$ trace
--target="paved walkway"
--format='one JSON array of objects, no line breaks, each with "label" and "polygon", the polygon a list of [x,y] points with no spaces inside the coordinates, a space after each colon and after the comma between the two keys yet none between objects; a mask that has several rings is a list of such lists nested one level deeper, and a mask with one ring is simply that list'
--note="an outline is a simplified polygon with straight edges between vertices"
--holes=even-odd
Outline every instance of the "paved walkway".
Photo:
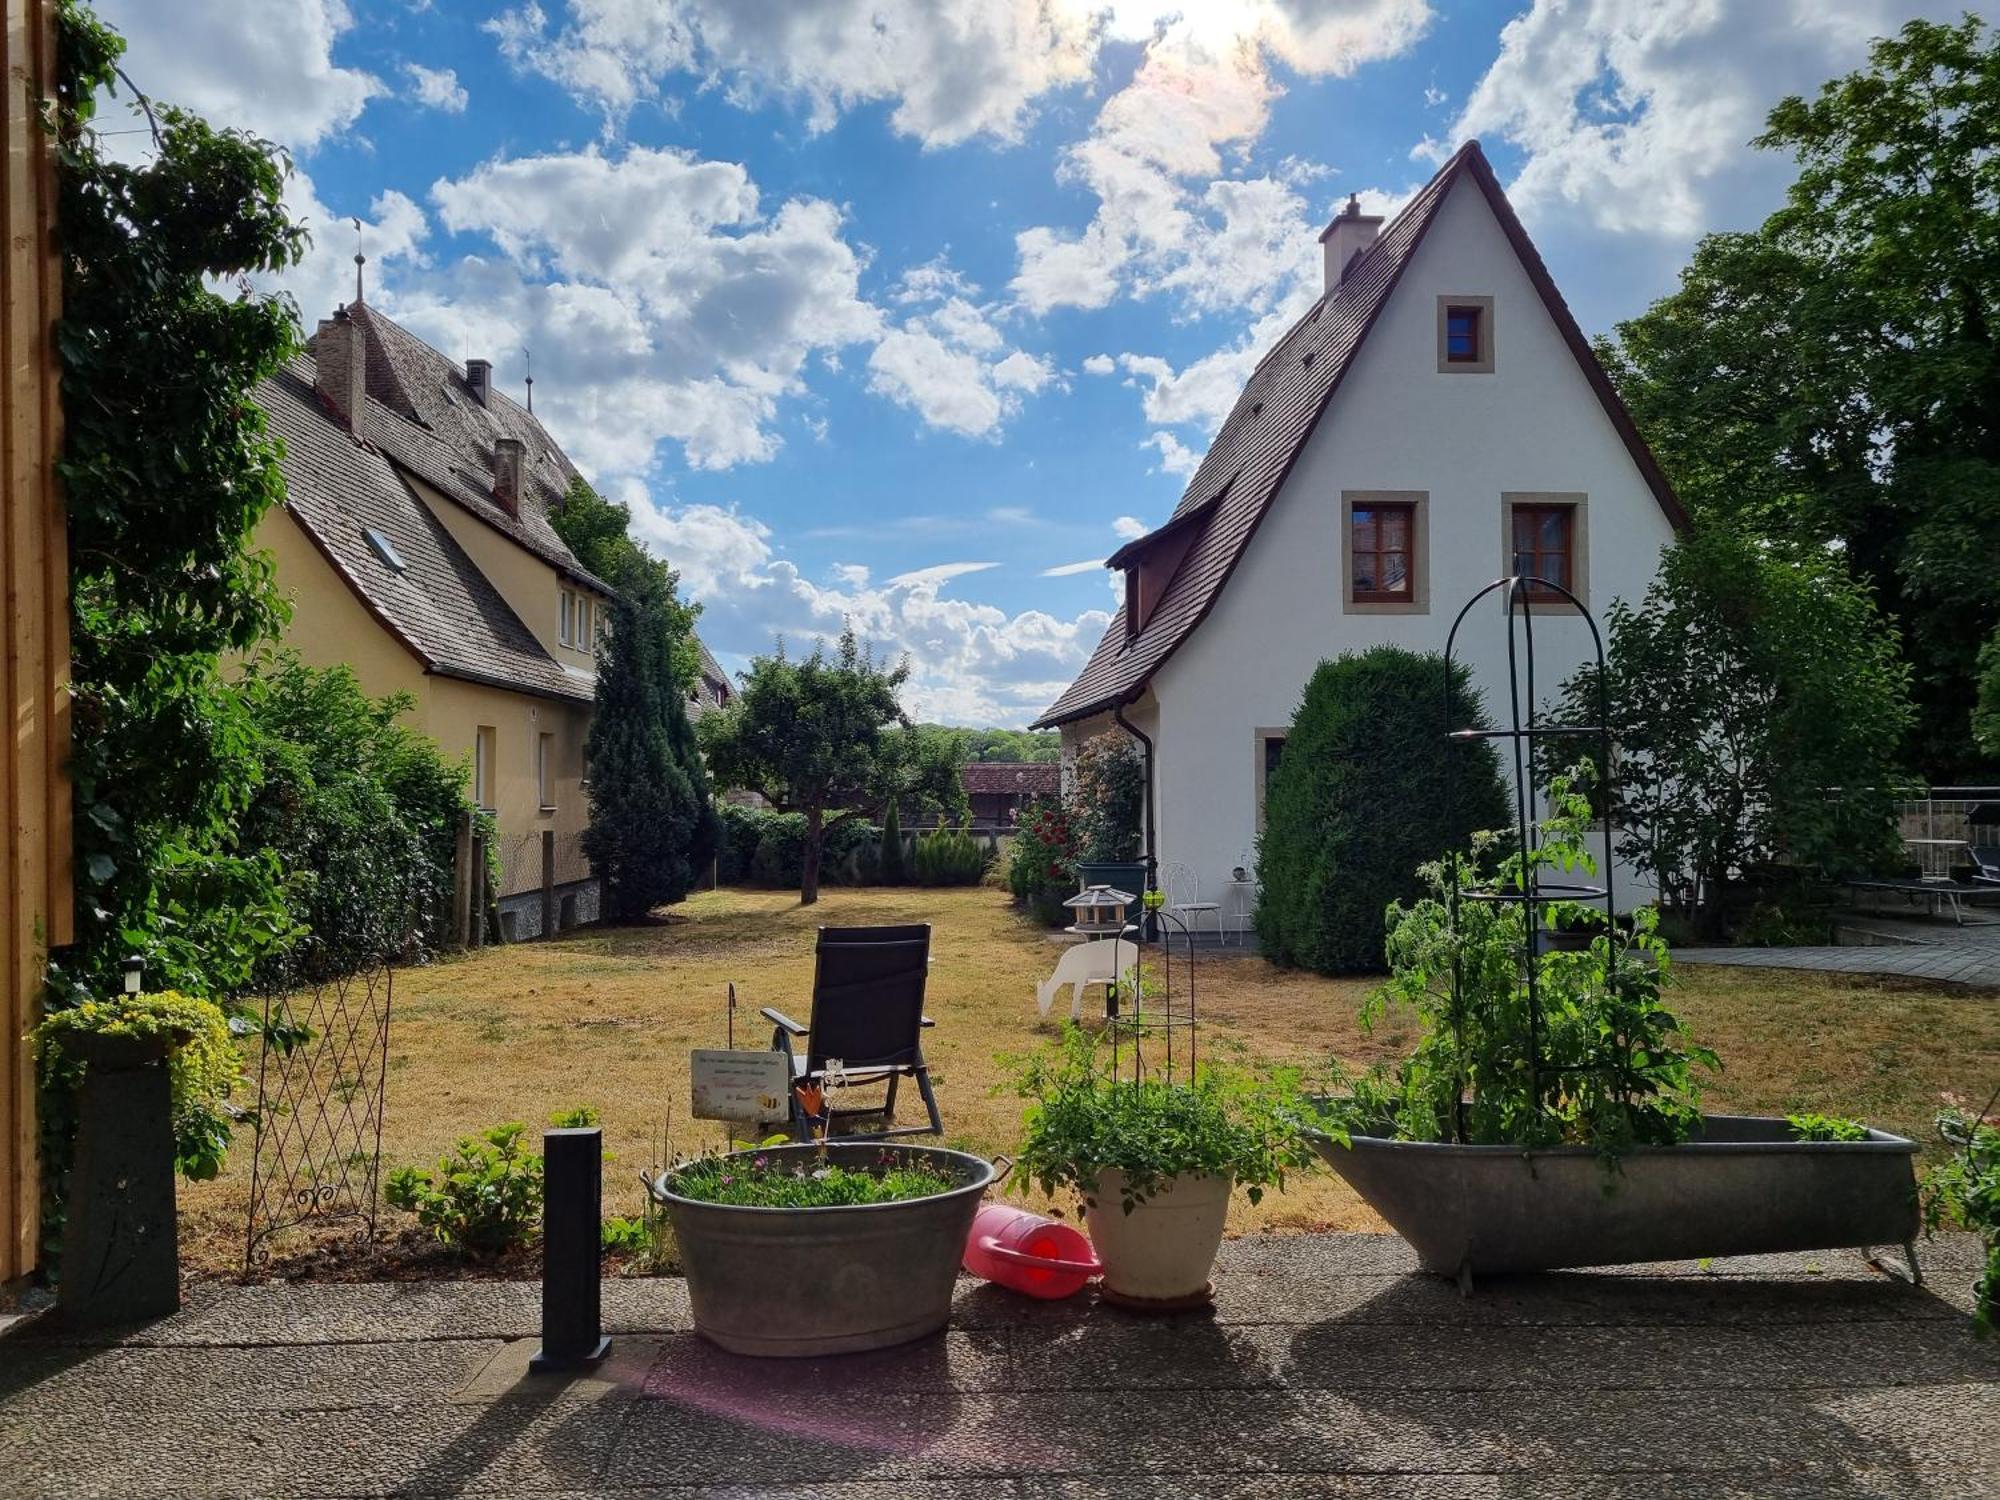
[{"label": "paved walkway", "polygon": [[614,1359],[590,1381],[526,1376],[538,1297],[533,1284],[204,1287],[183,1313],[114,1342],[70,1343],[27,1326],[0,1340],[0,1491],[10,1496],[161,1495],[785,1496],[805,1500],[1121,1500],[1125,1497],[1516,1497],[2000,1495],[2000,1344],[1975,1341],[1966,1316],[1977,1246],[1962,1235],[1927,1246],[1924,1289],[1879,1274],[1850,1252],[1490,1281],[1469,1300],[1414,1267],[1393,1236],[1323,1236],[1242,1240],[1224,1248],[1216,1315],[1147,1322],[1087,1303],[1038,1304],[965,1283],[950,1334],[893,1352],[806,1364],[725,1357],[689,1333],[683,1284],[672,1280],[605,1284]]},{"label": "paved walkway", "polygon": [[1750,948],[1675,948],[1674,962],[1908,977],[2000,989],[2000,944],[1989,942],[1939,942],[1920,944]]}]

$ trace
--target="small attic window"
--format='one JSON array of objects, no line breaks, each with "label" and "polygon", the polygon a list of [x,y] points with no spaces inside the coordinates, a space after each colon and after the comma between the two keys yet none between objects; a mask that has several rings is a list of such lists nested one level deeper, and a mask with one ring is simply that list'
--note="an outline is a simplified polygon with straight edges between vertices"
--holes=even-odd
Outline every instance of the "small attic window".
[{"label": "small attic window", "polygon": [[398,575],[406,571],[406,564],[388,537],[379,530],[372,528],[363,528],[364,537],[383,564]]},{"label": "small attic window", "polygon": [[1250,413],[1253,418],[1261,415],[1263,408],[1262,400],[1252,403]]},{"label": "small attic window", "polygon": [[1316,351],[1309,351],[1302,358],[1301,363],[1303,368],[1310,369],[1316,358]]}]

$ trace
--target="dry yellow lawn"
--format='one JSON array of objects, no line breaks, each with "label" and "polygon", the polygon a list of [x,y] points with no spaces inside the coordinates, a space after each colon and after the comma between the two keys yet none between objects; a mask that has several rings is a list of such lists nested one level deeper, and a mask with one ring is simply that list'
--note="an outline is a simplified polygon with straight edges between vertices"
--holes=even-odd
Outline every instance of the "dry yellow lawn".
[{"label": "dry yellow lawn", "polygon": [[[997,1089],[1005,1074],[996,1057],[1035,1046],[1067,1012],[1067,991],[1047,1024],[1037,1020],[1033,985],[1053,967],[1059,948],[1013,913],[1003,891],[980,889],[829,890],[813,909],[782,892],[727,890],[693,897],[665,925],[585,932],[553,942],[501,948],[397,975],[384,1138],[384,1165],[434,1161],[457,1136],[509,1119],[539,1127],[555,1109],[587,1103],[601,1110],[609,1147],[606,1212],[637,1213],[642,1195],[636,1174],[657,1156],[663,1127],[680,1153],[720,1143],[721,1127],[687,1117],[687,1052],[724,1043],[726,983],[739,990],[738,1046],[768,1042],[756,1008],[770,1004],[806,1021],[816,925],[926,921],[935,925],[928,1009],[938,1024],[926,1042],[950,1141],[989,1155],[1013,1149],[1023,1105]],[[1983,1098],[2000,1076],[2000,1008],[1994,995],[1860,979],[1719,968],[1680,970],[1675,1002],[1700,1039],[1720,1051],[1727,1069],[1708,1092],[1711,1108],[1748,1112],[1830,1111],[1925,1137],[1943,1092]],[[1202,1049],[1253,1062],[1365,1061],[1402,1052],[1410,1038],[1391,1026],[1364,1037],[1354,1015],[1369,985],[1281,971],[1255,957],[1201,958],[1197,973]],[[183,1239],[192,1262],[220,1272],[239,1264],[251,1149],[245,1137],[218,1182],[183,1187]],[[1339,1180],[1319,1171],[1253,1209],[1238,1199],[1232,1230],[1382,1227]],[[905,1121],[919,1103],[906,1088]]]}]

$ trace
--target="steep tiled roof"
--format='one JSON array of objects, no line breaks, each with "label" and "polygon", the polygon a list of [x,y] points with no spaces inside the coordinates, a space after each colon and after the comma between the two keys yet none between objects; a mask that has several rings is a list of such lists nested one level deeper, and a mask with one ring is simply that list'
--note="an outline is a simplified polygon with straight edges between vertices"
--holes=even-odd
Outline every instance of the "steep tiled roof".
[{"label": "steep tiled roof", "polygon": [[1167,534],[1195,530],[1197,535],[1141,630],[1129,642],[1123,604],[1081,674],[1036,723],[1038,727],[1064,723],[1129,702],[1208,614],[1448,194],[1463,175],[1478,183],[1547,308],[1662,509],[1676,527],[1685,526],[1686,516],[1515,216],[1477,142],[1467,142],[1348,269],[1343,281],[1285,333],[1256,367],[1166,526],[1119,551],[1119,564]]},{"label": "steep tiled roof", "polygon": [[[430,671],[542,695],[588,701],[594,692],[591,677],[554,661],[381,451],[384,429],[403,421],[371,399],[364,427],[372,445],[364,448],[333,418],[314,391],[312,362],[300,357],[258,387],[257,398],[285,446],[286,509],[373,616]],[[395,568],[368,538],[369,529],[384,538],[403,567]]]}]

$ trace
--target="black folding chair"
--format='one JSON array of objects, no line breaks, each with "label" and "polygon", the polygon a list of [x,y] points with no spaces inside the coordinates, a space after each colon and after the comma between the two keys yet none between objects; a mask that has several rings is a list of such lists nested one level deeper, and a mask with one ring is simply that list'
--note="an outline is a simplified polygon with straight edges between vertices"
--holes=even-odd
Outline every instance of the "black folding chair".
[{"label": "black folding chair", "polygon": [[[789,1057],[792,1077],[791,1122],[794,1136],[806,1137],[812,1124],[800,1096],[800,1086],[819,1087],[830,1135],[836,1118],[882,1117],[882,1135],[942,1134],[942,1123],[921,1046],[921,1031],[934,1023],[923,1012],[931,930],[928,924],[860,928],[820,928],[810,1026],[803,1026],[772,1007],[760,1011],[774,1026],[772,1047]],[[836,1108],[825,1092],[830,1060],[838,1063],[841,1098],[852,1087],[886,1083],[886,1096],[878,1106]],[[914,1080],[928,1114],[928,1124],[896,1127],[893,1122],[899,1082],[906,1076]],[[793,1043],[806,1039],[803,1053]]]}]

